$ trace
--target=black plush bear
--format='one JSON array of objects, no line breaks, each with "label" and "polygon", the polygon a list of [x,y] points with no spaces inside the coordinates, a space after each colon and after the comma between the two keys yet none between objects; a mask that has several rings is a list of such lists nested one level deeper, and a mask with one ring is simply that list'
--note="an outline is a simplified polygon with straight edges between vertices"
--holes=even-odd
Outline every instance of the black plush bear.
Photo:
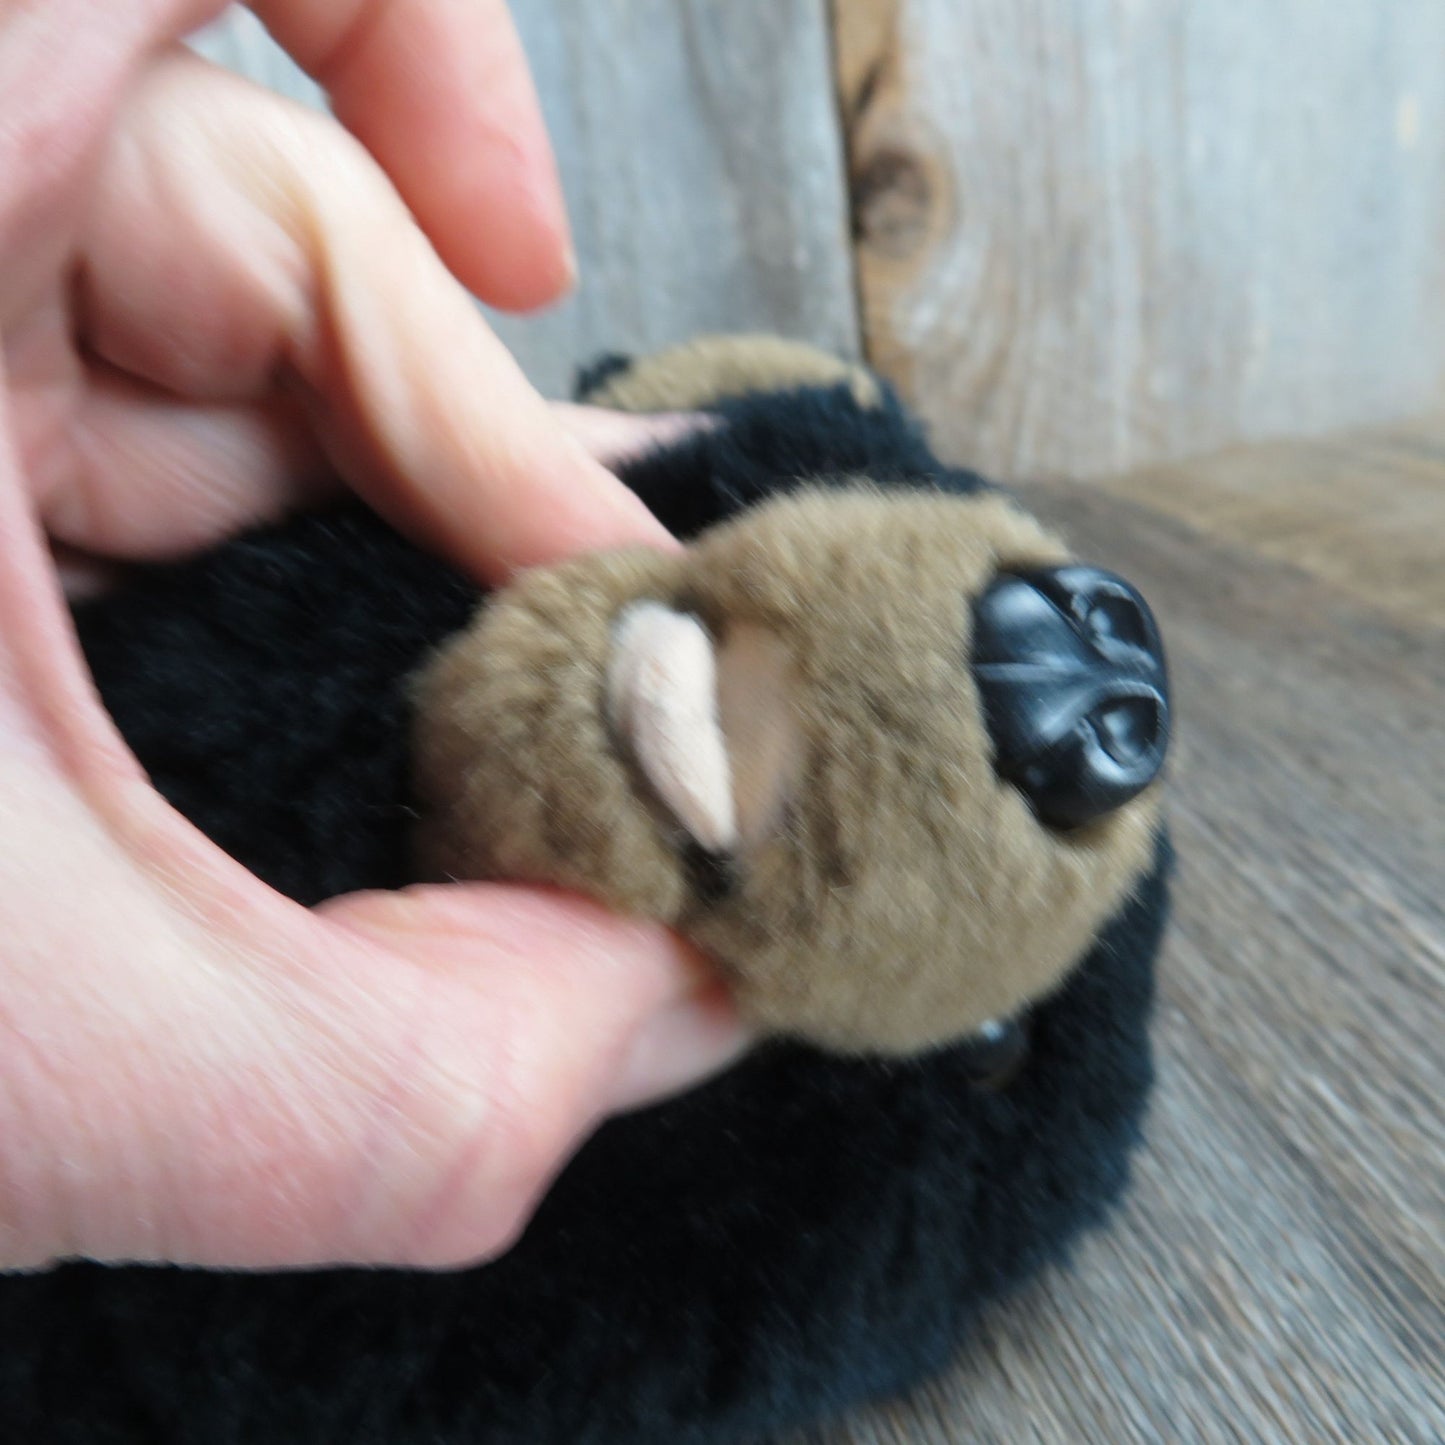
[{"label": "black plush bear", "polygon": [[[344,1440],[350,1445],[685,1445],[750,1440],[904,1387],[943,1364],[980,1305],[1016,1284],[1104,1215],[1123,1187],[1152,1075],[1146,1028],[1166,899],[1168,844],[1161,838],[1153,866],[1066,982],[1019,1021],[1008,1071],[975,1039],[906,1059],[850,1058],[775,1040],[694,1093],[604,1126],[560,1176],[519,1245],[495,1264],[454,1274],[340,1270],[272,1275],[83,1265],[0,1280],[0,1434],[28,1445],[297,1445]],[[160,789],[219,844],[274,886],[302,902],[408,881],[412,804],[407,679],[435,646],[468,622],[476,590],[358,508],[345,508],[256,533],[197,561],[145,571],[125,590],[78,611],[80,635],[107,706]],[[701,394],[717,425],[628,467],[623,478],[673,531],[685,537],[796,484],[866,476],[882,486],[978,492],[981,479],[942,467],[891,393],[849,375],[759,392],[757,378]],[[591,380],[614,388],[628,368],[614,363]]]}]

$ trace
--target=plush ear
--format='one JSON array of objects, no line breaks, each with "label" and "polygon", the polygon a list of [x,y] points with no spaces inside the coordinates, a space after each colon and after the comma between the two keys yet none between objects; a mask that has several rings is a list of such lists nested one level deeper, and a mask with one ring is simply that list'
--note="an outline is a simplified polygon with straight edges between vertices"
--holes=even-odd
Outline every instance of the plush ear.
[{"label": "plush ear", "polygon": [[688,411],[709,408],[723,401],[755,393],[791,391],[803,387],[849,386],[861,407],[877,407],[882,396],[877,380],[864,368],[842,360],[813,346],[766,334],[706,336],[638,360],[610,354],[583,371],[578,380],[579,399],[596,406],[634,412]]}]

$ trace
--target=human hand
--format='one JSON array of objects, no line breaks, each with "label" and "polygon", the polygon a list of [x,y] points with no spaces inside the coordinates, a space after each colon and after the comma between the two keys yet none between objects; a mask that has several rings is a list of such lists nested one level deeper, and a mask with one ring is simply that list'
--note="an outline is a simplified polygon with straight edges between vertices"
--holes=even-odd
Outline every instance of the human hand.
[{"label": "human hand", "polygon": [[554,1172],[600,1117],[696,1079],[738,1047],[732,1010],[703,969],[665,932],[542,891],[467,884],[343,898],[311,913],[274,894],[209,843],[155,795],[97,703],[69,628],[47,542],[105,557],[153,557],[190,549],[303,500],[339,470],[372,504],[488,581],[586,546],[669,539],[532,392],[436,253],[485,298],[514,306],[543,301],[567,283],[566,230],[535,103],[504,7],[401,0],[370,6],[299,2],[258,6],[283,43],[328,86],[337,113],[360,137],[163,45],[218,6],[133,0],[104,7],[57,1],[0,15],[0,805],[0,1265],[34,1265],[71,1255],[250,1266],[358,1262],[450,1265],[505,1248]]}]

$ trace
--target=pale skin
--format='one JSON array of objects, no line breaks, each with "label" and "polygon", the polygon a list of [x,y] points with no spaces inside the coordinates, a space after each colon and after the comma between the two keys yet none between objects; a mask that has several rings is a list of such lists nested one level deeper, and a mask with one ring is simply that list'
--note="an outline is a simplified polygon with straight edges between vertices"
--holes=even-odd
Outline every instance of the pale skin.
[{"label": "pale skin", "polygon": [[699,962],[665,931],[541,890],[467,884],[346,897],[309,912],[276,895],[210,844],[154,793],[94,696],[66,615],[61,580],[100,576],[107,561],[179,555],[313,498],[338,475],[398,525],[488,582],[577,551],[615,544],[675,545],[599,462],[647,443],[645,423],[544,404],[481,320],[465,288],[502,307],[531,308],[565,292],[574,268],[555,168],[515,32],[497,0],[283,0],[255,6],[284,46],[326,86],[341,123],[305,113],[176,51],[172,42],[221,8],[192,0],[0,0],[0,940],[0,1267],[36,1267],[70,1256],[250,1266],[378,1263],[450,1267],[504,1250],[559,1167],[602,1117],[694,1082],[733,1055],[742,1041],[730,1007]]}]

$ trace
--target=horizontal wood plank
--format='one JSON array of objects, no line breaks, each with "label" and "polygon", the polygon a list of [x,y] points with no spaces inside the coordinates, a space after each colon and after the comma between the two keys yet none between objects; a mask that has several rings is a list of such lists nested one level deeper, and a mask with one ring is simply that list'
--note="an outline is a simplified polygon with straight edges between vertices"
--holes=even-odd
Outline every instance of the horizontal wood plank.
[{"label": "horizontal wood plank", "polygon": [[1368,608],[1384,610],[1407,622],[1445,624],[1445,539],[1442,535],[1442,492],[1445,488],[1445,417],[1433,416],[1405,427],[1368,429],[1306,440],[1228,449],[1182,465],[1147,468],[1100,483],[1114,495],[1148,503],[1157,510],[1184,519],[1219,540],[1242,545],[1336,585]]}]

